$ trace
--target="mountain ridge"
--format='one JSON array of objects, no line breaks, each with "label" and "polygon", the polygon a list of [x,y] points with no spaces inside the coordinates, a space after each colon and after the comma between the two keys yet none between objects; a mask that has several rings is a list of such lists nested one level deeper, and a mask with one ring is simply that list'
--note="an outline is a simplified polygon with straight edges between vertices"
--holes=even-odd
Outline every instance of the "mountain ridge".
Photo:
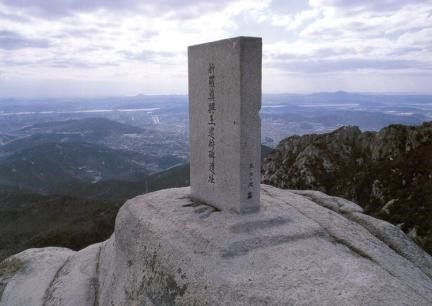
[{"label": "mountain ridge", "polygon": [[313,189],[351,200],[364,207],[367,213],[397,225],[412,237],[427,250],[432,253],[432,197],[432,122],[426,122],[419,126],[390,125],[377,132],[361,132],[358,127],[342,127],[330,133],[288,137],[280,142],[273,152],[268,155],[263,165],[263,182],[282,188],[305,189]]}]

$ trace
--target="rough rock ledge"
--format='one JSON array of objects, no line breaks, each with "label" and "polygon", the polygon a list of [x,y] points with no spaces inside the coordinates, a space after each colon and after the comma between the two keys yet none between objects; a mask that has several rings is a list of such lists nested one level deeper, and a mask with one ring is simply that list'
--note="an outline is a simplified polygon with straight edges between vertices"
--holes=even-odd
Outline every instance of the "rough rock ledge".
[{"label": "rough rock ledge", "polygon": [[289,191],[263,185],[261,193],[261,212],[243,215],[216,210],[204,204],[190,201],[188,188],[169,189],[143,195],[127,201],[118,213],[114,233],[110,239],[77,252],[62,248],[30,249],[9,258],[0,264],[0,305],[255,305],[269,304],[280,305],[432,305],[432,258],[396,227],[363,214],[360,207],[346,200],[314,191]]}]

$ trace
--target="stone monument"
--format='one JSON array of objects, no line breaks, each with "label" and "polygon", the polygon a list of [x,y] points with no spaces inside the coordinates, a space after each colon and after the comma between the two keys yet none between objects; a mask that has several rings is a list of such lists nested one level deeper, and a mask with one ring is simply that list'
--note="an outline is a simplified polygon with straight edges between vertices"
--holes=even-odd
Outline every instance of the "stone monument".
[{"label": "stone monument", "polygon": [[261,38],[249,37],[237,37],[188,47],[189,93],[190,138],[190,169],[191,197],[222,210],[231,210],[241,213],[253,212],[259,210],[260,196],[260,175],[261,123],[259,113],[261,106],[261,84],[262,42]]}]

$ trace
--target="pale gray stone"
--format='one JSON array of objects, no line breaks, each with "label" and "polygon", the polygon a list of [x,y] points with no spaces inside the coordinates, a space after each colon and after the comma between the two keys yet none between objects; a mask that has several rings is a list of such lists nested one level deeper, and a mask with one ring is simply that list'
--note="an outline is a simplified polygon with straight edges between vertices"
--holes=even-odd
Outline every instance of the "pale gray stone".
[{"label": "pale gray stone", "polygon": [[377,238],[385,243],[397,253],[408,259],[413,263],[419,267],[422,267],[422,271],[432,279],[432,257],[425,251],[417,246],[418,245],[399,228],[385,221],[377,219],[368,215],[362,213],[363,209],[356,204],[342,198],[329,196],[321,192],[312,190],[290,190],[290,192],[304,196],[310,199],[317,204],[342,214],[347,218],[361,225]]},{"label": "pale gray stone", "polygon": [[387,223],[362,214],[354,205],[343,204],[352,209],[342,209],[336,197],[327,197],[324,193],[295,192],[262,185],[261,208],[259,212],[240,216],[230,211],[219,211],[210,206],[192,201],[189,188],[169,189],[140,196],[128,201],[121,209],[116,220],[115,232],[109,240],[77,252],[52,248],[26,251],[14,256],[22,261],[22,267],[7,279],[4,293],[0,298],[2,305],[264,305],[432,305],[432,292],[431,257],[410,241],[403,232]]},{"label": "pale gray stone", "polygon": [[382,220],[377,219],[367,215],[353,212],[353,213],[346,216],[353,221],[360,224],[379,239],[383,241],[396,252],[408,259],[419,267],[432,279],[432,257],[427,252],[420,248],[419,249],[417,244],[400,229],[400,228]]},{"label": "pale gray stone", "polygon": [[258,210],[260,201],[260,168],[261,123],[259,113],[261,106],[261,71],[262,43],[261,38],[239,37],[188,47],[189,69],[190,146],[190,164],[191,188],[192,196],[196,199],[223,210],[233,210],[237,212],[249,212]]},{"label": "pale gray stone", "polygon": [[94,244],[69,257],[65,263],[58,271],[45,294],[45,306],[56,305],[68,306],[81,305],[95,305],[97,293],[99,288],[98,279],[98,267],[101,244]]},{"label": "pale gray stone", "polygon": [[45,305],[44,301],[46,292],[58,271],[64,264],[68,257],[76,252],[68,249],[51,247],[42,249],[30,249],[8,258],[4,261],[14,260],[20,263],[17,271],[12,275],[0,275],[0,283],[6,283],[3,293],[0,292],[0,306],[7,306],[38,305]]},{"label": "pale gray stone", "polygon": [[354,203],[343,198],[336,197],[332,196],[329,196],[322,192],[313,190],[290,190],[290,192],[304,196],[310,199],[316,203],[332,210],[341,213],[358,212],[362,213],[364,210],[358,205]]}]

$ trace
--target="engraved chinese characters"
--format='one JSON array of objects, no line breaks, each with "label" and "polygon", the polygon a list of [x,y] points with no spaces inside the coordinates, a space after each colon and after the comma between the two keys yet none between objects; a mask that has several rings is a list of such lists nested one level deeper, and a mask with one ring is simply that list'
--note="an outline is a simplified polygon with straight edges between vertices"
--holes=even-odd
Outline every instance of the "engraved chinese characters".
[{"label": "engraved chinese characters", "polygon": [[208,95],[209,105],[208,109],[209,117],[208,127],[209,147],[208,155],[209,159],[209,173],[208,182],[214,184],[215,182],[215,119],[214,117],[216,109],[215,98],[215,74],[214,76],[215,69],[215,65],[210,63],[208,68],[209,80],[209,97]]},{"label": "engraved chinese characters", "polygon": [[260,143],[261,137],[259,112],[261,105],[261,38],[238,37],[200,45],[188,47],[190,135],[190,153],[191,197],[223,210],[231,210],[242,213],[259,210],[260,193]]}]

